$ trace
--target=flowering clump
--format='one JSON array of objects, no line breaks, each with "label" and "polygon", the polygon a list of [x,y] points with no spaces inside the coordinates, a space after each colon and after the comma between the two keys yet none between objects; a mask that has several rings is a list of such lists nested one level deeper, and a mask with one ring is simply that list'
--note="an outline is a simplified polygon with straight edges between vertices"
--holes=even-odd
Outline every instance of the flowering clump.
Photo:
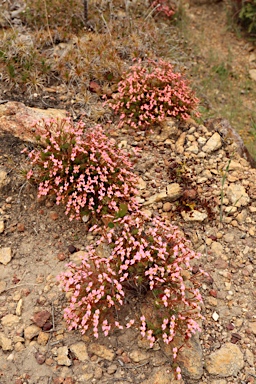
[{"label": "flowering clump", "polygon": [[174,5],[170,3],[170,0],[151,0],[151,7],[156,8],[157,8],[157,11],[164,14],[164,15],[168,17],[172,17],[175,14]]},{"label": "flowering clump", "polygon": [[[140,330],[141,335],[149,340],[151,348],[157,338],[161,337],[166,344],[174,343],[173,356],[175,360],[179,348],[174,344],[177,339],[187,339],[200,330],[197,320],[201,318],[200,310],[201,296],[193,281],[190,262],[199,256],[189,248],[189,244],[181,235],[177,228],[156,218],[150,220],[143,214],[138,212],[121,218],[115,219],[109,225],[110,229],[103,229],[103,235],[96,243],[96,247],[89,246],[82,259],[80,265],[69,263],[66,270],[58,278],[63,289],[71,294],[70,305],[65,309],[64,316],[70,329],[80,329],[82,333],[91,327],[96,338],[101,330],[107,336],[113,328],[123,329],[136,325]],[[140,316],[132,318],[122,324],[117,317],[120,309],[126,301],[126,295],[132,291],[136,291],[137,295],[143,296],[142,302],[147,303]]]},{"label": "flowering clump", "polygon": [[119,82],[118,89],[118,93],[113,96],[113,99],[107,102],[109,106],[113,109],[114,113],[120,115],[120,119],[119,128],[126,124],[134,128],[139,126],[146,127],[150,126],[155,123],[160,122],[171,116],[176,118],[187,119],[193,110],[195,110],[199,102],[180,73],[174,73],[173,68],[171,64],[162,60],[157,62],[148,60],[145,64],[140,61],[132,67],[123,80]]},{"label": "flowering clump", "polygon": [[[64,203],[66,209],[65,213],[70,215],[70,219],[80,219],[84,214],[98,218],[106,215],[123,216],[129,211],[136,209],[137,205],[135,198],[137,192],[134,186],[137,181],[136,176],[131,172],[132,166],[126,154],[117,147],[114,141],[107,137],[100,126],[85,130],[84,122],[74,124],[69,117],[64,119],[44,121],[43,135],[38,137],[39,142],[46,146],[39,149],[35,149],[28,153],[32,168],[27,174],[27,179],[31,179],[39,184],[38,191],[38,197],[52,194],[56,196],[56,204]],[[37,123],[38,131],[42,130]]]}]

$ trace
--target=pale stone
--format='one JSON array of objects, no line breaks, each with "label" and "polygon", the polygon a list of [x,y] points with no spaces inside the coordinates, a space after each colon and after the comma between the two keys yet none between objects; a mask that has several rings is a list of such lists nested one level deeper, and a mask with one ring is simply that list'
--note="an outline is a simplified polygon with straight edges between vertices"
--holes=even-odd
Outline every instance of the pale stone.
[{"label": "pale stone", "polygon": [[212,173],[207,169],[206,169],[202,172],[202,176],[207,178],[208,179],[212,178]]},{"label": "pale stone", "polygon": [[4,232],[5,224],[4,226],[4,221],[2,220],[0,220],[0,234]]},{"label": "pale stone", "polygon": [[6,282],[4,281],[0,281],[0,294],[4,292],[6,289]]},{"label": "pale stone", "polygon": [[244,366],[243,354],[242,353],[237,345],[231,343],[227,343],[216,351],[212,353],[206,358],[205,365],[206,369],[208,373],[214,375],[218,375],[219,377],[223,377],[236,376],[238,373]]},{"label": "pale stone", "polygon": [[182,194],[182,190],[179,184],[177,183],[172,183],[168,185],[167,186],[167,197],[168,201],[174,201],[178,199],[181,195]]},{"label": "pale stone", "polygon": [[211,296],[210,295],[207,299],[207,300],[209,304],[210,305],[216,307],[218,304],[218,300],[215,298]]},{"label": "pale stone", "polygon": [[223,257],[224,251],[223,246],[219,242],[213,241],[211,245],[211,249],[214,254],[221,257],[222,255]]},{"label": "pale stone", "polygon": [[101,379],[103,375],[103,371],[101,367],[100,366],[96,366],[94,370],[94,378],[98,380],[99,379]]},{"label": "pale stone", "polygon": [[206,213],[195,210],[188,212],[182,211],[181,214],[183,218],[186,222],[202,222],[209,216]]},{"label": "pale stone", "polygon": [[78,382],[83,383],[81,384],[85,383],[88,383],[89,381],[89,380],[93,379],[94,375],[95,374],[91,371],[89,372],[87,372],[83,374],[78,377]]},{"label": "pale stone", "polygon": [[133,350],[129,355],[132,360],[137,363],[143,361],[147,360],[149,357],[149,356],[145,351],[137,350]]},{"label": "pale stone", "polygon": [[252,80],[256,81],[256,69],[250,69],[249,72],[249,74]]},{"label": "pale stone", "polygon": [[90,215],[84,215],[82,216],[82,220],[85,224],[86,223],[90,220]]},{"label": "pale stone", "polygon": [[1,263],[5,265],[6,265],[11,261],[12,257],[12,252],[10,247],[2,247],[4,248],[0,248],[0,263]]},{"label": "pale stone", "polygon": [[170,369],[170,367],[162,367],[155,372],[151,373],[150,377],[142,382],[140,383],[143,384],[184,384],[184,383],[183,379],[179,380],[176,380],[173,374]]},{"label": "pale stone", "polygon": [[198,154],[199,151],[197,143],[193,143],[192,145],[187,148],[186,149],[187,152],[192,152],[190,153]]},{"label": "pale stone", "polygon": [[246,219],[248,214],[247,215],[247,210],[245,209],[243,210],[238,214],[237,213],[236,220],[241,224],[243,224],[244,223]]},{"label": "pale stone", "polygon": [[245,206],[249,203],[250,199],[243,186],[238,184],[232,184],[227,188],[226,193],[226,194],[229,200],[232,204],[233,205],[237,207]]},{"label": "pale stone", "polygon": [[136,188],[140,190],[141,190],[145,189],[147,185],[145,181],[140,177],[138,179],[138,183],[136,184]]},{"label": "pale stone", "polygon": [[219,317],[219,314],[217,312],[213,312],[212,317],[214,321],[218,321]]},{"label": "pale stone", "polygon": [[243,167],[243,165],[239,162],[232,160],[231,159],[230,163],[227,163],[224,169],[228,169],[228,171],[241,170]]},{"label": "pale stone", "polygon": [[176,149],[177,153],[182,154],[184,151],[184,145],[186,137],[186,133],[184,132],[183,131],[177,140],[176,143]]},{"label": "pale stone", "polygon": [[204,152],[209,153],[210,153],[219,149],[222,145],[222,141],[220,136],[216,131],[207,142],[203,148],[202,149]]},{"label": "pale stone", "polygon": [[69,351],[67,346],[62,346],[64,347],[59,347],[57,350],[57,355],[56,359],[58,364],[61,365],[67,366],[71,366],[72,362],[69,358],[68,355]]},{"label": "pale stone", "polygon": [[32,325],[31,325],[26,328],[25,328],[24,332],[24,336],[26,340],[31,340],[35,337],[38,336],[41,330],[42,329],[34,324]]},{"label": "pale stone", "polygon": [[145,201],[145,199],[140,196],[136,196],[135,199],[136,200],[138,204],[143,204]]},{"label": "pale stone", "polygon": [[119,145],[118,143],[118,148],[123,149],[127,148],[127,140],[123,140],[121,141],[120,141]]},{"label": "pale stone", "polygon": [[97,343],[93,343],[89,345],[89,351],[97,356],[98,356],[109,361],[113,361],[115,354],[113,350],[103,345]]},{"label": "pale stone", "polygon": [[246,359],[250,366],[254,366],[254,356],[252,352],[248,349],[246,349],[245,354]]},{"label": "pale stone", "polygon": [[199,137],[198,140],[197,140],[200,145],[204,145],[206,142],[207,141],[205,137]]},{"label": "pale stone", "polygon": [[82,260],[85,254],[85,252],[83,251],[79,251],[77,252],[76,252],[70,255],[70,261],[72,261],[79,265],[82,263]]},{"label": "pale stone", "polygon": [[2,169],[0,169],[0,189],[6,185],[7,185],[8,180],[7,176],[7,172]]},{"label": "pale stone", "polygon": [[20,352],[25,349],[25,347],[23,343],[21,342],[17,342],[14,347],[14,349],[16,352]]},{"label": "pale stone", "polygon": [[228,214],[228,215],[235,214],[233,213],[237,212],[237,207],[233,206],[228,206],[224,208],[224,212]]},{"label": "pale stone", "polygon": [[5,351],[9,351],[13,350],[12,341],[8,338],[6,337],[4,333],[0,332],[0,345],[4,352]]},{"label": "pale stone", "polygon": [[250,64],[254,62],[256,63],[256,53],[254,52],[252,52],[249,56],[249,62]]},{"label": "pale stone", "polygon": [[16,309],[16,314],[17,316],[21,316],[23,301],[24,300],[20,299],[17,304]]},{"label": "pale stone", "polygon": [[172,183],[167,186],[165,190],[163,190],[156,194],[150,197],[143,205],[145,206],[150,205],[163,200],[171,201],[175,201],[176,200],[181,196],[182,192],[182,190],[178,183]]},{"label": "pale stone", "polygon": [[2,326],[5,327],[12,327],[18,324],[20,319],[19,318],[18,316],[11,314],[9,314],[5,316],[1,319]]},{"label": "pale stone", "polygon": [[37,341],[38,344],[44,346],[48,343],[49,338],[50,334],[45,332],[41,331],[38,336]]},{"label": "pale stone", "polygon": [[229,232],[227,233],[223,236],[223,238],[226,242],[231,243],[234,241],[234,234]]},{"label": "pale stone", "polygon": [[83,361],[89,360],[89,357],[87,351],[87,347],[85,343],[83,342],[79,342],[70,346],[70,350],[74,353],[75,357],[80,361],[85,362]]},{"label": "pale stone", "polygon": [[251,330],[254,335],[256,335],[256,322],[250,322],[248,325],[250,330]]}]

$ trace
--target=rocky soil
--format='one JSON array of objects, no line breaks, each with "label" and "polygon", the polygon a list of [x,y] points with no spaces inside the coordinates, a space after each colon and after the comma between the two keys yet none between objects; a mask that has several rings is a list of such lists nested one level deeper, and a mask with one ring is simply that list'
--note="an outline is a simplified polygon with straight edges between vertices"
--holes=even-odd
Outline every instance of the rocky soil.
[{"label": "rocky soil", "polygon": [[[190,345],[181,352],[179,360],[183,375],[183,383],[221,384],[254,383],[256,378],[255,361],[256,350],[255,346],[256,324],[255,305],[256,249],[255,245],[256,227],[256,171],[238,153],[238,149],[231,138],[222,136],[217,129],[209,130],[203,125],[198,125],[192,120],[182,125],[169,119],[157,132],[147,135],[143,132],[132,133],[124,129],[118,132],[110,124],[108,132],[126,152],[132,155],[134,146],[142,149],[134,167],[139,177],[140,203],[152,216],[158,215],[177,224],[202,256],[192,268],[195,275],[202,266],[210,275],[202,281],[201,291],[204,299],[203,313],[205,317],[202,333],[190,341]],[[22,172],[27,168],[27,159],[20,152],[26,146],[32,147],[34,132],[30,129],[35,112],[40,116],[49,112],[30,109],[19,103],[9,103],[0,105],[0,187],[0,384],[116,383],[161,384],[176,383],[171,371],[171,350],[160,342],[152,348],[140,338],[138,330],[117,331],[106,338],[101,337],[96,341],[90,333],[82,336],[76,331],[68,332],[62,317],[62,313],[66,300],[65,295],[60,291],[55,276],[62,271],[69,260],[77,260],[79,254],[93,238],[85,223],[68,222],[61,207],[56,207],[51,199],[37,201],[35,188],[25,181]],[[52,110],[51,114],[55,115],[61,112]],[[138,307],[130,305],[130,312]]]}]

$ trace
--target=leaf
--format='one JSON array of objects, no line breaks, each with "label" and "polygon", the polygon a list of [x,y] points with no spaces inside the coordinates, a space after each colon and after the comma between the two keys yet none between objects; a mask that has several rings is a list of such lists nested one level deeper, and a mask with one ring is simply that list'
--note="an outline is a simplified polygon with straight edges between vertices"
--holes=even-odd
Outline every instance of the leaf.
[{"label": "leaf", "polygon": [[115,224],[113,222],[109,222],[108,225],[108,227],[112,229],[113,227],[114,229]]},{"label": "leaf", "polygon": [[120,203],[119,210],[117,213],[117,217],[119,218],[123,218],[128,212],[128,205],[124,203]]}]

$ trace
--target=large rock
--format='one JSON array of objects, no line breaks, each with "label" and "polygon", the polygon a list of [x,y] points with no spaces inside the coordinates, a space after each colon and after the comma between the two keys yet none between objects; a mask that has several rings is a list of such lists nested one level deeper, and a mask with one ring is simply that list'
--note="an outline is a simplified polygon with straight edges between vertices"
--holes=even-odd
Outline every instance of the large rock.
[{"label": "large rock", "polygon": [[85,343],[81,341],[71,345],[70,348],[70,349],[74,354],[76,358],[80,361],[84,362],[87,360],[89,360],[88,352],[87,351],[87,347]]},{"label": "large rock", "polygon": [[243,186],[239,184],[231,184],[227,189],[226,194],[229,200],[232,204],[234,206],[238,207],[245,206],[249,203],[250,199]]},{"label": "large rock", "polygon": [[199,380],[203,374],[202,350],[199,340],[198,335],[191,337],[186,346],[182,349],[178,355],[177,360],[178,365],[181,367],[183,375],[195,380]]},{"label": "large rock", "polygon": [[40,327],[38,327],[38,326],[34,324],[29,326],[24,330],[24,335],[26,340],[31,340],[35,337],[38,336],[41,331]]},{"label": "large rock", "polygon": [[18,316],[11,314],[9,314],[5,316],[1,319],[2,326],[5,327],[11,328],[12,327],[18,324],[20,319]]},{"label": "large rock", "polygon": [[13,350],[12,341],[8,338],[6,337],[4,333],[0,332],[0,346],[3,350],[4,351],[9,351]]},{"label": "large rock", "polygon": [[182,194],[182,190],[179,184],[177,183],[174,183],[167,185],[167,187],[163,190],[158,193],[151,196],[143,205],[150,205],[160,201],[166,200],[167,201],[174,201],[178,199],[181,195]]},{"label": "large rock", "polygon": [[243,355],[238,346],[231,343],[227,343],[218,350],[214,352],[206,359],[205,364],[206,369],[210,374],[214,375],[218,375],[219,377],[223,377],[236,376],[240,370],[244,367],[244,362]]},{"label": "large rock", "polygon": [[142,350],[138,349],[134,350],[130,353],[130,358],[136,363],[137,363],[147,360],[149,358],[149,354],[146,352]]},{"label": "large rock", "polygon": [[222,145],[222,141],[220,136],[219,133],[215,132],[207,142],[203,148],[202,149],[204,152],[209,153],[213,152],[219,149]]},{"label": "large rock", "polygon": [[11,260],[12,256],[11,248],[9,247],[2,247],[4,248],[0,248],[0,263],[5,264],[3,265],[7,265]]},{"label": "large rock", "polygon": [[170,367],[166,368],[167,367],[160,367],[162,368],[155,370],[157,371],[153,372],[152,373],[148,379],[143,381],[141,384],[182,384],[185,382],[181,379],[182,380],[176,380],[173,373],[171,372]]},{"label": "large rock", "polygon": [[32,125],[38,120],[54,118],[54,119],[66,117],[66,111],[62,110],[50,109],[44,110],[36,108],[27,107],[22,103],[12,101],[4,104],[0,104],[0,132],[8,132],[21,139],[26,141],[35,142],[35,130]]},{"label": "large rock", "polygon": [[206,218],[207,220],[208,216],[207,213],[198,211],[196,210],[195,210],[188,212],[182,211],[181,214],[184,220],[184,221],[189,222],[203,222]]},{"label": "large rock", "polygon": [[115,354],[113,350],[106,347],[106,346],[97,343],[93,343],[89,345],[89,351],[97,356],[98,356],[109,361],[113,361]]},{"label": "large rock", "polygon": [[59,347],[57,350],[57,355],[56,359],[58,364],[64,366],[71,366],[72,364],[71,358],[70,360],[68,356],[69,351],[67,346],[62,346],[64,347]]}]

